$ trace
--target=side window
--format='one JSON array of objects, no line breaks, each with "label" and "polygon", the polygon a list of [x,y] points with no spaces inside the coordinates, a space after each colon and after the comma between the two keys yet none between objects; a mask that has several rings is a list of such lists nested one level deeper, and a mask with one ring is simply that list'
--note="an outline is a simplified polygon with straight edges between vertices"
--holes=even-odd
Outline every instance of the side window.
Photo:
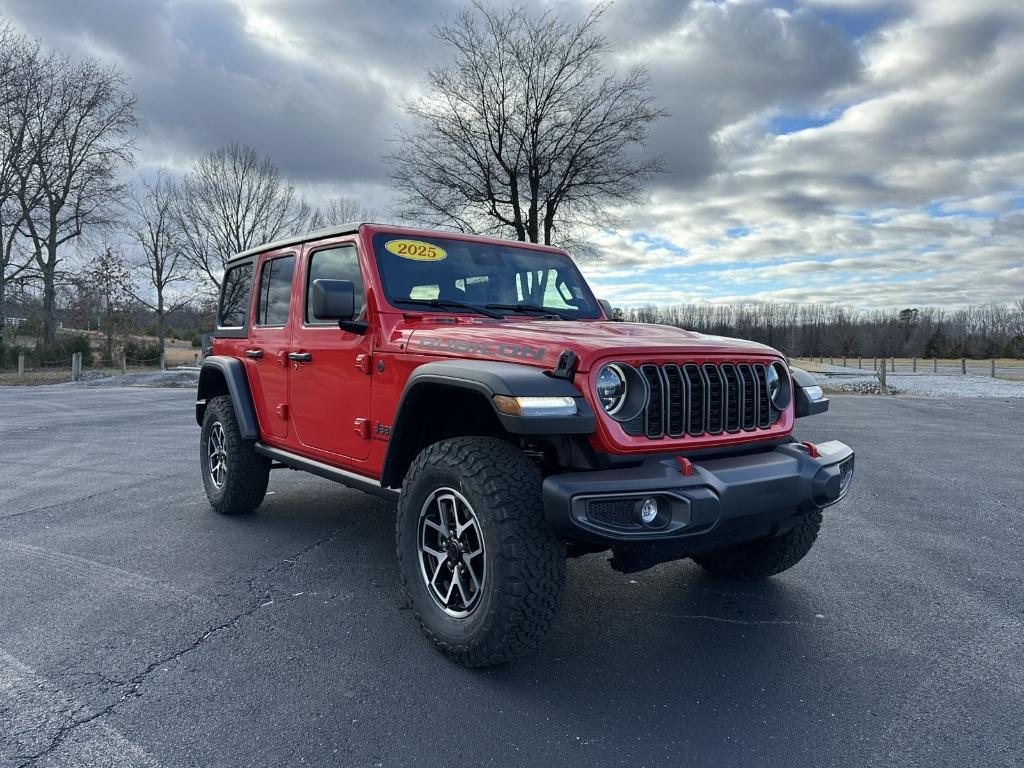
[{"label": "side window", "polygon": [[225,275],[222,286],[222,291],[218,317],[218,326],[225,328],[238,328],[246,326],[248,315],[252,288],[253,266],[251,262],[230,268]]},{"label": "side window", "polygon": [[355,306],[356,318],[361,315],[365,303],[363,282],[355,246],[346,245],[317,251],[311,255],[306,288],[306,320],[308,324],[328,324],[335,325],[334,321],[321,321],[313,315],[311,289],[313,282],[318,279],[329,279],[346,280],[354,283],[355,293]]},{"label": "side window", "polygon": [[262,267],[260,282],[256,324],[262,326],[285,326],[288,321],[292,285],[295,263],[294,255],[267,260]]}]

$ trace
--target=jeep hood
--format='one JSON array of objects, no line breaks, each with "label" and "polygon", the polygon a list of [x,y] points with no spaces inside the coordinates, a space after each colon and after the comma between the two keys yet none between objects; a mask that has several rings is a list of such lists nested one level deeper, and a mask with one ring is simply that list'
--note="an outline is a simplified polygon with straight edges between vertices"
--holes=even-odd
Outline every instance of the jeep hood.
[{"label": "jeep hood", "polygon": [[499,321],[460,318],[459,322],[409,328],[408,349],[414,353],[466,358],[517,361],[549,368],[553,367],[564,350],[573,350],[579,359],[578,369],[584,373],[597,361],[616,356],[626,359],[665,357],[682,360],[713,355],[779,355],[777,351],[767,346],[743,340],[701,334],[669,326],[602,321],[549,321],[545,320]]}]

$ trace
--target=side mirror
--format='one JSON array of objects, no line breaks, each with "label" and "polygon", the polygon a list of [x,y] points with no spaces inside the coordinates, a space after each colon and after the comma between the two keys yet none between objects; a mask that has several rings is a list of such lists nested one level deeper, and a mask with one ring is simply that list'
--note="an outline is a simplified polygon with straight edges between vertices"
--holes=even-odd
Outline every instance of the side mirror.
[{"label": "side mirror", "polygon": [[364,335],[368,329],[368,322],[354,320],[355,314],[355,288],[352,281],[332,279],[318,279],[313,281],[311,291],[313,320],[337,320],[339,328],[344,331]]},{"label": "side mirror", "polygon": [[315,320],[332,320],[345,321],[353,319],[355,312],[355,290],[352,281],[332,279],[318,279],[313,281],[312,290],[312,312]]},{"label": "side mirror", "polygon": [[609,300],[603,299],[598,299],[598,302],[602,309],[605,315],[609,320],[613,319],[613,308]]}]

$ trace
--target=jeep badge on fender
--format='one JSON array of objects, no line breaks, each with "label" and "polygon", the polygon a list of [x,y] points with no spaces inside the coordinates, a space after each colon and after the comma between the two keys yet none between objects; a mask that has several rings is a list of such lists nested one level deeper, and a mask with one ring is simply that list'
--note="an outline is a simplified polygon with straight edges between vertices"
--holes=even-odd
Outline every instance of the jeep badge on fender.
[{"label": "jeep badge on fender", "polygon": [[769,346],[660,326],[612,322],[569,256],[557,248],[464,235],[361,223],[263,245],[235,256],[226,264],[211,355],[202,364],[196,404],[202,478],[211,506],[223,515],[247,513],[262,503],[273,467],[304,470],[397,502],[397,548],[402,586],[423,632],[441,651],[466,666],[494,665],[538,646],[554,621],[564,589],[566,557],[610,550],[612,567],[627,573],[688,556],[713,574],[747,580],[766,578],[790,568],[808,554],[819,532],[824,511],[847,494],[854,472],[854,452],[840,441],[800,442],[793,435],[795,419],[824,412],[829,404],[814,380]]}]

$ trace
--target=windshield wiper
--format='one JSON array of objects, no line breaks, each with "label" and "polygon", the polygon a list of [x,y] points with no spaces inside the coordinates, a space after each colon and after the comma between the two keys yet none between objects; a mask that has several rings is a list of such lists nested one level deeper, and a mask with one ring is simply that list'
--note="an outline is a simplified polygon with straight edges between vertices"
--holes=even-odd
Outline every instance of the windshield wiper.
[{"label": "windshield wiper", "polygon": [[529,313],[535,313],[563,320],[572,320],[573,318],[558,311],[535,304],[525,303],[506,304],[488,303],[486,308],[511,310]]},{"label": "windshield wiper", "polygon": [[442,308],[456,308],[467,309],[492,318],[499,319],[504,319],[504,315],[481,306],[456,300],[446,299],[427,299],[400,298],[391,300],[394,304],[410,304]]}]

